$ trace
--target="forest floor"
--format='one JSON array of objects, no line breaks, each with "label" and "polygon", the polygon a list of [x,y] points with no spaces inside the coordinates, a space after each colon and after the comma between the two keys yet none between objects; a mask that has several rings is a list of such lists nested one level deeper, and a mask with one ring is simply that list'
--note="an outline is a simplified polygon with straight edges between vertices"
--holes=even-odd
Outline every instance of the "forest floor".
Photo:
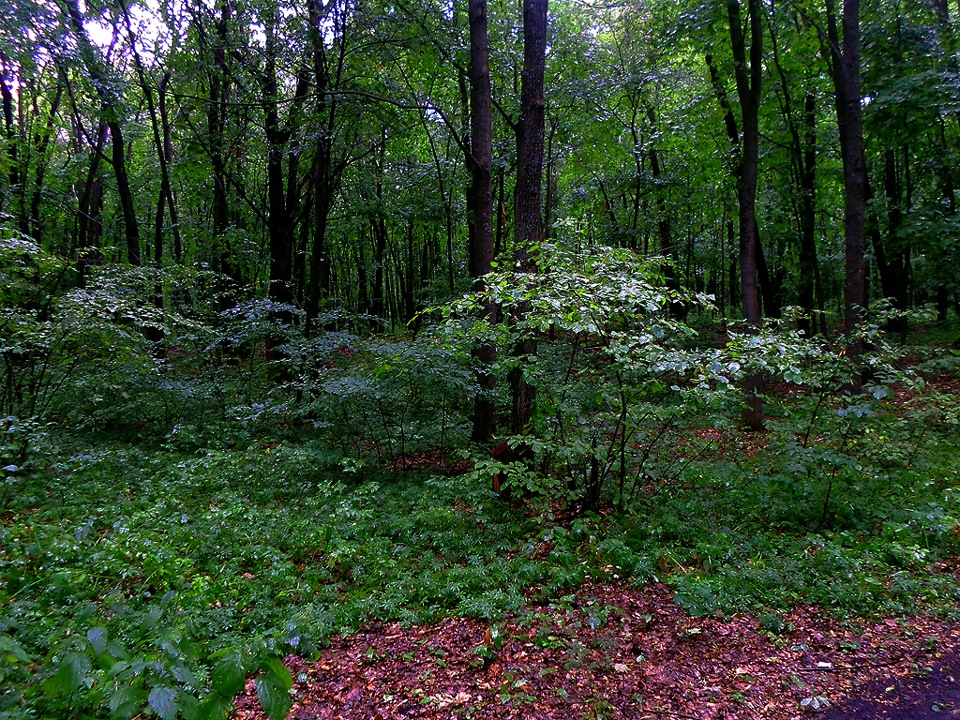
[{"label": "forest floor", "polygon": [[[347,637],[335,637],[312,663],[291,655],[286,661],[294,677],[292,720],[420,718],[434,720],[453,718],[529,718],[574,720],[607,718],[656,719],[762,718],[766,720],[811,717],[827,720],[862,718],[934,719],[960,716],[960,623],[944,618],[917,617],[837,620],[810,606],[788,613],[748,616],[693,618],[673,602],[672,589],[660,582],[636,589],[612,577],[545,605],[527,607],[492,626],[473,619],[450,618],[428,626],[370,625]],[[237,704],[240,720],[262,720],[252,680]],[[960,574],[960,562],[942,568],[944,573]]]}]

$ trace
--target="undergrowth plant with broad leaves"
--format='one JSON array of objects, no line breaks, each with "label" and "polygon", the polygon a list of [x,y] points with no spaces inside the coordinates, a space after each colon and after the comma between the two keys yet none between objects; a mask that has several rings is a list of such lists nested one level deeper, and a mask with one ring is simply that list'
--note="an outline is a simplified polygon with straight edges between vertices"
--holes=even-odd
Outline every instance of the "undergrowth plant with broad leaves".
[{"label": "undergrowth plant with broad leaves", "polygon": [[[758,374],[801,387],[820,398],[797,446],[806,450],[813,426],[822,420],[821,406],[865,367],[853,365],[838,349],[846,342],[807,338],[781,323],[769,323],[758,332],[739,331],[731,324],[722,343],[705,341],[692,326],[674,317],[676,307],[684,307],[688,317],[711,312],[709,297],[667,289],[662,272],[663,260],[644,260],[628,250],[595,247],[582,255],[545,244],[538,251],[539,272],[535,274],[499,270],[486,277],[483,289],[437,310],[443,319],[442,329],[452,344],[487,343],[501,348],[495,370],[502,378],[518,366],[536,391],[536,411],[522,434],[504,438],[509,446],[529,448],[534,457],[522,463],[516,458],[478,458],[473,469],[480,482],[498,475],[515,488],[594,509],[606,503],[626,510],[638,501],[640,488],[672,483],[680,477],[685,464],[707,452],[709,444],[690,439],[689,427],[720,417],[735,418],[743,402],[742,380]],[[877,323],[856,330],[871,349],[862,359],[878,383],[887,380],[892,366],[881,354]],[[838,416],[848,420],[867,417],[862,398],[852,398]],[[537,354],[517,357],[508,351],[526,339],[537,339]],[[493,303],[507,320],[491,325],[478,310]],[[871,391],[881,398],[885,391],[871,385]],[[829,487],[823,508],[830,505]],[[857,426],[848,422],[850,434]]]}]

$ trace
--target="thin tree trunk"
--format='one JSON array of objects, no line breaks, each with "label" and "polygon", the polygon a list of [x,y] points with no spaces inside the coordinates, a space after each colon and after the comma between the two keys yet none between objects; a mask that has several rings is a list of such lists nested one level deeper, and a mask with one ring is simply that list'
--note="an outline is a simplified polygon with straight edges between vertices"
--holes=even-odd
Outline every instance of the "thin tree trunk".
[{"label": "thin tree trunk", "polygon": [[[8,164],[8,180],[12,194],[23,194],[22,179],[20,175],[19,146],[18,132],[14,117],[14,104],[13,79],[7,76],[12,64],[4,53],[0,52],[0,99],[2,99],[2,112],[7,144]],[[2,212],[5,193],[0,193],[0,210]]]},{"label": "thin tree trunk", "polygon": [[[656,147],[651,144],[649,151],[651,173],[658,188],[656,203],[658,217],[657,222],[657,231],[659,242],[659,252],[667,259],[662,268],[667,289],[673,291],[679,291],[680,283],[676,276],[676,270],[675,265],[678,259],[678,253],[674,242],[670,217],[663,188],[663,173],[660,156]],[[670,305],[670,312],[674,318],[682,320],[686,317],[687,309],[683,302],[673,301]],[[652,105],[648,105],[645,110],[652,132],[656,134],[657,119],[655,111]]]},{"label": "thin tree trunk", "polygon": [[[176,245],[180,246],[177,211],[173,199],[168,166],[169,159],[162,134],[160,115],[154,100],[153,91],[148,82],[141,58],[136,45],[136,40],[126,1],[119,0],[125,23],[139,83],[148,108],[155,151],[159,162],[161,186],[156,215],[154,245],[154,258],[157,263],[161,262],[163,247],[163,209],[166,205],[169,210],[171,226],[177,237]],[[161,85],[160,94],[163,95],[170,76],[169,72],[164,75]]]},{"label": "thin tree trunk", "polygon": [[808,337],[817,329],[814,312],[816,295],[822,297],[822,292],[819,286],[819,266],[817,258],[816,237],[816,99],[813,93],[806,93],[804,101],[804,129],[802,155],[797,157],[800,162],[800,221],[801,231],[799,251],[800,267],[800,304],[804,312],[804,317],[799,325]]},{"label": "thin tree trunk", "polygon": [[108,129],[101,119],[98,129],[85,182],[79,198],[78,211],[80,220],[77,244],[79,249],[90,247],[99,247],[99,242],[102,231],[99,209],[102,204],[102,186],[98,178],[103,147],[106,143]]},{"label": "thin tree trunk", "polygon": [[[299,152],[289,153],[289,165],[284,169],[284,160],[288,155],[288,145],[293,133],[297,109],[295,105],[290,111],[291,116],[287,124],[281,124],[277,101],[279,97],[277,82],[276,61],[277,54],[275,29],[272,18],[266,25],[267,42],[265,71],[263,77],[266,107],[264,128],[267,141],[267,157],[268,233],[270,254],[269,291],[271,299],[284,304],[293,304],[292,276],[293,244],[295,219],[299,206],[297,166]],[[302,75],[298,79],[294,97],[295,101],[300,102],[306,95],[307,81]]]},{"label": "thin tree trunk", "polygon": [[[171,75],[169,71],[163,75],[158,88],[158,106],[161,124],[162,138],[163,175],[166,188],[165,194],[171,221],[171,227],[174,243],[173,253],[175,262],[179,264],[182,260],[182,242],[176,198],[170,179],[169,169],[173,161],[173,147],[171,130],[166,102],[166,91]],[[161,261],[158,256],[157,262]]]},{"label": "thin tree trunk", "polygon": [[132,192],[130,187],[126,161],[126,151],[120,119],[120,109],[117,102],[114,98],[113,81],[89,39],[84,26],[83,19],[76,0],[64,0],[67,9],[68,17],[73,27],[87,71],[93,80],[101,107],[101,111],[110,133],[111,143],[111,162],[113,166],[124,223],[128,262],[132,265],[141,265],[139,230]]},{"label": "thin tree trunk", "polygon": [[[725,121],[734,156],[734,171],[737,182],[739,233],[740,286],[744,319],[751,328],[759,329],[761,316],[758,277],[759,234],[756,218],[756,200],[759,165],[759,111],[762,87],[762,33],[760,0],[748,0],[750,34],[749,67],[747,59],[746,39],[743,32],[739,0],[727,0],[728,21],[735,68],[736,86],[741,108],[742,135],[738,135],[736,123],[711,58],[707,58],[714,87],[722,106],[726,108]],[[758,430],[763,428],[763,411],[762,400],[763,376],[758,373],[747,378],[744,385],[745,401],[743,420],[747,427]]]},{"label": "thin tree trunk", "polygon": [[54,133],[54,124],[63,95],[64,87],[62,82],[58,82],[56,91],[52,101],[46,125],[42,136],[36,141],[38,156],[38,160],[34,172],[34,179],[30,210],[29,232],[36,242],[40,243],[42,239],[42,228],[40,220],[40,209],[42,200],[44,181],[47,165],[47,150],[50,140]]}]

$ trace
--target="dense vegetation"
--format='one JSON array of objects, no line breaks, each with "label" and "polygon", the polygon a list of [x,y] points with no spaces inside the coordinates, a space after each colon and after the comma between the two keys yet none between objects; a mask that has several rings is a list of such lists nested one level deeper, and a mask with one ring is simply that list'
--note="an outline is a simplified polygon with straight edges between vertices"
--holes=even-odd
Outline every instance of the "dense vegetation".
[{"label": "dense vegetation", "polygon": [[584,581],[669,582],[683,608],[697,615],[752,611],[776,634],[789,607],[808,602],[837,615],[922,612],[957,614],[960,585],[943,564],[960,553],[960,337],[957,228],[958,65],[951,8],[945,3],[829,2],[645,2],[621,6],[526,1],[526,12],[484,5],[331,2],[145,3],[17,2],[0,20],[4,132],[0,145],[0,717],[220,718],[250,676],[270,716],[285,715],[291,678],[279,659],[292,651],[308,657],[330,637],[382,618],[414,623],[456,613],[492,621],[531,602],[560,596]]}]

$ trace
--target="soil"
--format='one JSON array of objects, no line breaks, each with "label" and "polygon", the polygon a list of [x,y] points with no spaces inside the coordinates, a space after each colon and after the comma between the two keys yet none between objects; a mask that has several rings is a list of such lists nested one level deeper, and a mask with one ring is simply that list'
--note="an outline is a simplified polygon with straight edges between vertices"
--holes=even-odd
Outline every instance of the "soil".
[{"label": "soil", "polygon": [[[429,626],[402,627],[396,624],[374,624],[351,636],[335,638],[313,663],[291,655],[285,660],[295,679],[290,720],[501,719],[579,720],[583,718],[680,719],[710,720],[723,718],[775,720],[812,717],[819,719],[876,718],[919,720],[960,717],[960,623],[929,617],[835,620],[813,607],[759,617],[692,618],[674,603],[670,587],[658,583],[637,589],[613,579],[606,583],[589,585],[549,605],[530,606],[491,625],[474,619],[450,618]],[[262,720],[252,681],[237,702],[238,719]]]}]

